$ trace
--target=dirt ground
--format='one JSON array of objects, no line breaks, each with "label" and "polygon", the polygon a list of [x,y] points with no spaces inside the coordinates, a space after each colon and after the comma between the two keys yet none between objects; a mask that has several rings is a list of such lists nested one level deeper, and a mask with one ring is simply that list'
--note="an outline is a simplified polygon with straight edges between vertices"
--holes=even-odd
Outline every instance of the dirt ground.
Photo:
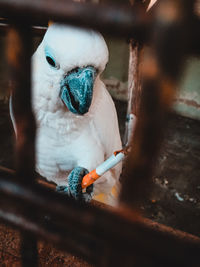
[{"label": "dirt ground", "polygon": [[[143,200],[140,206],[142,211],[145,216],[153,220],[178,229],[200,236],[200,151],[200,121],[190,119],[174,114],[171,118],[167,129],[159,158],[158,167],[153,179],[153,188],[151,196]],[[0,266],[20,266],[19,245],[19,233],[2,224],[0,227]],[[11,123],[9,118],[7,105],[2,102],[0,104],[0,165],[13,168],[13,132]],[[69,266],[76,267],[81,266],[90,266],[81,260],[71,255],[61,252],[44,242],[39,243],[40,266]],[[124,131],[124,124],[126,113],[126,105],[124,102],[116,101],[116,106],[118,111],[120,124],[120,131],[122,135]]]},{"label": "dirt ground", "polygon": [[168,129],[165,135],[165,140],[160,155],[157,171],[153,179],[155,181],[151,198],[144,201],[143,208],[145,211],[145,215],[153,220],[190,233],[195,235],[200,236],[200,154],[200,121],[197,121],[179,116],[171,116]]},{"label": "dirt ground", "polygon": [[[200,121],[195,120],[177,115],[178,114],[172,114],[169,120],[164,139],[161,149],[156,170],[153,179],[153,186],[151,196],[146,199],[144,199],[140,206],[144,216],[158,222],[198,236],[200,236]],[[116,101],[119,119],[121,136],[123,134],[124,128],[124,124],[123,122],[126,115],[126,107],[124,103],[119,101]]]}]

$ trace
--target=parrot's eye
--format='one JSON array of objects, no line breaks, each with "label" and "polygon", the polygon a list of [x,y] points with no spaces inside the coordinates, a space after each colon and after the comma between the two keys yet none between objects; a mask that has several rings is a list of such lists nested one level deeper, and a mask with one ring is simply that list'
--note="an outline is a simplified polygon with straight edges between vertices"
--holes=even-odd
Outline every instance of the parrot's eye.
[{"label": "parrot's eye", "polygon": [[46,60],[51,67],[57,69],[59,69],[59,64],[57,64],[55,59],[54,58],[52,49],[48,48],[50,47],[45,47],[45,56]]},{"label": "parrot's eye", "polygon": [[51,57],[46,55],[46,59],[49,64],[50,65],[55,68],[56,68],[56,64],[55,60]]}]

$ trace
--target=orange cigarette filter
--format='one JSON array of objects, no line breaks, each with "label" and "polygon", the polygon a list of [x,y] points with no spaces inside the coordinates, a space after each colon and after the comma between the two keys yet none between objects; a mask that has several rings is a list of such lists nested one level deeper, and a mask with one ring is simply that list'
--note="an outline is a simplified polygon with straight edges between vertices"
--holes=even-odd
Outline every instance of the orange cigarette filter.
[{"label": "orange cigarette filter", "polygon": [[82,189],[83,189],[94,183],[100,176],[96,173],[96,169],[94,169],[94,170],[90,172],[83,177],[82,184]]}]

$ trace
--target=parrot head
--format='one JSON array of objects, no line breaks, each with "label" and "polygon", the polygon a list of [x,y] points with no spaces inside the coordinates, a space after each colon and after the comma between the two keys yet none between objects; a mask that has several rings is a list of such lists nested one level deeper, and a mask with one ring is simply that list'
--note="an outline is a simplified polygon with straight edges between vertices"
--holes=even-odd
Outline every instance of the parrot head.
[{"label": "parrot head", "polygon": [[84,29],[72,26],[68,26],[54,23],[48,29],[44,37],[33,58],[37,62],[34,72],[37,72],[43,81],[43,93],[38,90],[37,94],[48,95],[47,99],[58,105],[64,106],[66,110],[79,115],[83,115],[88,112],[92,102],[96,78],[102,73],[108,60],[108,51],[107,46],[101,34],[92,30]]}]

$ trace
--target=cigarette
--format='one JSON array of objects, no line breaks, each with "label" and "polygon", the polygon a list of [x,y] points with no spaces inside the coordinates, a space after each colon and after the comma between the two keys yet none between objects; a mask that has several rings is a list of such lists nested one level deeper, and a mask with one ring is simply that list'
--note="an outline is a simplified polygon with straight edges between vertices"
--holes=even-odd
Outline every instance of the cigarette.
[{"label": "cigarette", "polygon": [[101,164],[95,169],[90,172],[83,177],[82,184],[82,189],[86,188],[87,187],[92,184],[106,172],[112,168],[124,159],[127,153],[127,151],[125,150],[121,150],[115,152],[105,161]]}]

